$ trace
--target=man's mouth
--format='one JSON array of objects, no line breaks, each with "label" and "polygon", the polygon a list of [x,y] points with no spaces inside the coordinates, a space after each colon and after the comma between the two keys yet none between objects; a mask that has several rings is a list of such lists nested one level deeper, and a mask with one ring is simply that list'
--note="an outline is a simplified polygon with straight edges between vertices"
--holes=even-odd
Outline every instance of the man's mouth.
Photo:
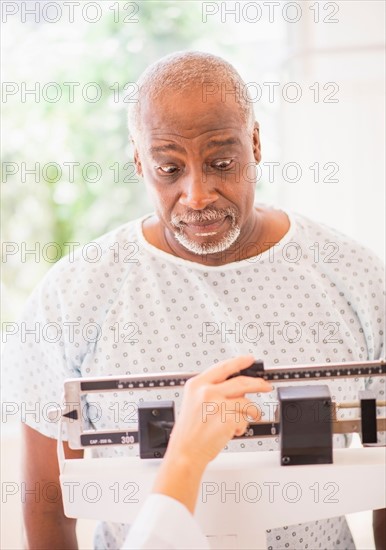
[{"label": "man's mouth", "polygon": [[215,221],[205,221],[199,222],[195,221],[194,223],[183,223],[187,228],[197,236],[201,236],[202,237],[214,235],[216,234],[225,222],[228,217],[229,216],[225,216]]}]

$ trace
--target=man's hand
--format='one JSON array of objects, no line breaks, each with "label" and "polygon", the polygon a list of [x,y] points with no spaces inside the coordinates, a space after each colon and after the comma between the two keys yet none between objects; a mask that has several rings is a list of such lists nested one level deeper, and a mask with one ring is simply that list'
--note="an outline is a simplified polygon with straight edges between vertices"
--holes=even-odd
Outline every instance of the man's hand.
[{"label": "man's hand", "polygon": [[254,360],[252,354],[217,363],[202,373],[188,380],[185,385],[181,411],[173,428],[163,462],[157,477],[153,492],[165,494],[182,502],[193,513],[202,475],[209,461],[216,457],[230,439],[237,435],[242,435],[245,431],[249,421],[259,419],[259,412],[255,405],[245,397],[245,393],[267,392],[273,389],[271,384],[260,378],[240,376],[227,380],[230,375],[236,373],[252,364]]}]

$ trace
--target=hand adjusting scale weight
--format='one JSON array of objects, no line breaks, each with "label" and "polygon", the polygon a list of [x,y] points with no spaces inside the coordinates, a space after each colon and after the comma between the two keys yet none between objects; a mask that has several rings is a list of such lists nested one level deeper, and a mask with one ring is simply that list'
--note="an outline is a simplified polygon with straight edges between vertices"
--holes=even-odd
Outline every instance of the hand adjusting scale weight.
[{"label": "hand adjusting scale weight", "polygon": [[[274,383],[291,382],[291,386],[278,386],[278,414],[274,421],[251,424],[241,439],[280,436],[280,451],[222,453],[209,464],[203,478],[195,515],[204,533],[219,540],[230,541],[233,548],[266,548],[265,530],[350,513],[386,507],[385,447],[376,446],[377,432],[386,430],[386,418],[376,417],[376,408],[386,406],[385,401],[377,401],[372,391],[359,392],[358,401],[353,403],[333,403],[325,380],[340,378],[372,378],[384,382],[386,361],[378,361],[264,368],[263,362],[256,362],[240,374],[259,377]],[[156,375],[136,375],[70,379],[65,382],[63,408],[52,410],[52,419],[66,423],[70,448],[74,449],[139,443],[141,456],[152,460],[142,460],[136,457],[65,459],[59,426],[58,453],[64,510],[68,517],[97,519],[131,524],[151,489],[174,422],[174,403],[169,401],[143,402],[138,409],[138,430],[83,431],[81,413],[81,399],[85,394],[153,389],[181,387],[196,374],[167,373]],[[271,503],[262,497],[251,502],[244,499],[222,498],[220,487],[263,488],[268,481],[279,488],[296,484],[302,497],[296,502],[277,497]],[[364,448],[332,449],[332,433],[360,433]],[[337,488],[337,499],[316,498],[310,490],[316,483],[321,490],[332,485]],[[343,407],[358,408],[358,420],[337,420],[336,411]],[[89,487],[98,488],[98,498],[91,501],[85,498]],[[204,488],[217,488],[214,493],[204,498]],[[117,497],[116,487],[126,492]],[[134,487],[136,491],[131,495],[127,492]],[[309,384],[320,379],[322,384]]]},{"label": "hand adjusting scale weight", "polygon": [[[332,402],[327,385],[304,385],[304,382],[339,378],[378,377],[386,374],[386,361],[379,361],[281,367],[265,369],[263,362],[256,362],[239,373],[246,376],[259,377],[272,382],[299,381],[296,385],[278,388],[280,422],[260,422],[252,424],[241,438],[272,437],[280,434],[282,461],[283,465],[322,463],[332,463],[332,433],[361,433],[363,444],[377,444],[377,431],[385,431],[386,418],[376,419],[376,399],[370,392],[359,392],[357,403],[346,404],[353,408],[358,407],[361,411],[360,420],[336,420],[337,405]],[[141,458],[163,458],[174,421],[174,403],[170,401],[144,402],[138,404],[138,430],[121,430],[99,431],[82,429],[81,396],[87,394],[130,390],[161,389],[183,386],[196,373],[167,373],[161,374],[116,376],[96,378],[80,378],[70,379],[65,382],[64,400],[65,406],[61,411],[63,420],[67,422],[70,447],[76,449],[97,446],[139,444]],[[57,417],[58,411],[54,409],[52,416]],[[378,406],[382,406],[384,402],[378,402]]]}]

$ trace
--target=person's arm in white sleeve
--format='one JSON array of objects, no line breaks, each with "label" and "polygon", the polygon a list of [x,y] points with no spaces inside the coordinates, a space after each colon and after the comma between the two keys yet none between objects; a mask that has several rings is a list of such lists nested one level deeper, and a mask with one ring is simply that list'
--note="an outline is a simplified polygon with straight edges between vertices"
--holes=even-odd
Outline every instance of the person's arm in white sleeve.
[{"label": "person's arm in white sleeve", "polygon": [[[185,384],[181,411],[172,431],[167,450],[161,465],[151,494],[140,511],[125,541],[122,550],[135,549],[210,549],[207,540],[193,516],[202,477],[207,464],[221,451],[230,439],[245,432],[249,420],[241,414],[222,415],[220,410],[247,410],[249,401],[244,394],[258,392],[267,392],[272,390],[271,384],[259,378],[240,376],[226,380],[229,376],[251,365],[254,360],[253,356],[248,355],[221,362],[192,378]],[[205,413],[207,403],[211,403],[210,414]],[[259,420],[258,415],[252,420]],[[251,408],[257,413],[255,406]]]},{"label": "person's arm in white sleeve", "polygon": [[181,550],[189,549],[194,550],[209,550],[210,548],[207,539],[202,532],[198,524],[193,516],[183,504],[175,499],[162,494],[153,493],[147,499],[145,503],[131,528],[123,547],[122,550],[153,550],[168,549],[172,550],[176,549]]}]

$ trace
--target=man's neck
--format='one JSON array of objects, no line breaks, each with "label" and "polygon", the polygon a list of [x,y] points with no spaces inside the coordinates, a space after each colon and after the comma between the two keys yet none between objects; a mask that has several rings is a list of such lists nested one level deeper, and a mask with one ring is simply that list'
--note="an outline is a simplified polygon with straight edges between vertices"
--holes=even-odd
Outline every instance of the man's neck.
[{"label": "man's neck", "polygon": [[147,218],[144,222],[142,227],[144,237],[149,243],[163,251],[172,255],[194,262],[210,266],[218,266],[247,259],[258,255],[264,252],[281,240],[288,231],[290,224],[288,217],[283,211],[271,209],[264,207],[256,207],[250,222],[241,234],[235,243],[225,251],[213,254],[195,254],[190,252],[177,242],[171,233],[167,230],[165,231],[159,220],[154,216]]}]

